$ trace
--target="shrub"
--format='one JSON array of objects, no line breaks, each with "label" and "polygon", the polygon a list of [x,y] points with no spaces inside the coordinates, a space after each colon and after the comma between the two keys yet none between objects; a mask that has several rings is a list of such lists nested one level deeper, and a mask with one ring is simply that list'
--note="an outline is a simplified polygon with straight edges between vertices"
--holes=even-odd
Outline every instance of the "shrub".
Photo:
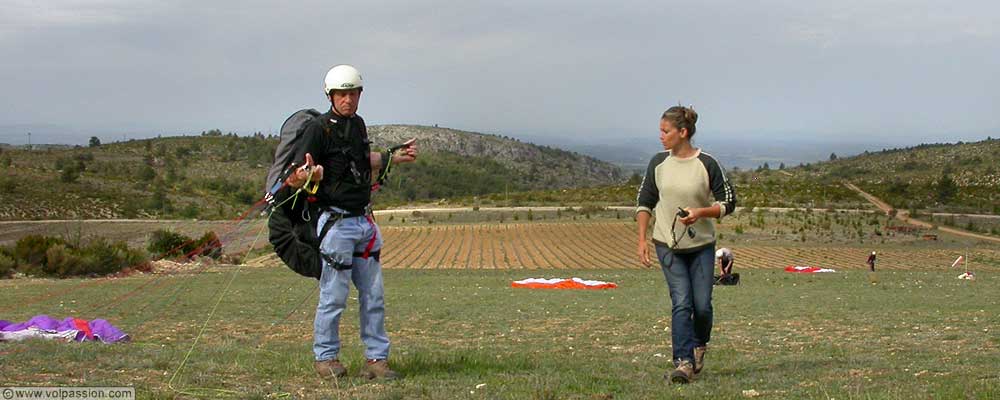
[{"label": "shrub", "polygon": [[71,252],[65,244],[55,244],[46,250],[46,257],[42,267],[42,271],[45,275],[63,278],[76,274],[78,269],[82,269],[82,262],[81,258]]},{"label": "shrub", "polygon": [[165,230],[156,230],[151,236],[146,250],[157,259],[168,257],[180,257],[186,260],[197,256],[218,259],[222,256],[222,242],[214,232],[208,231],[198,240],[180,234]]},{"label": "shrub", "polygon": [[110,244],[101,238],[85,247],[75,246],[58,238],[34,235],[23,238],[17,242],[12,251],[0,251],[0,277],[7,277],[15,270],[30,276],[63,278],[73,276],[100,276],[122,271],[127,269],[148,270],[148,262],[142,252],[129,249],[124,242]]},{"label": "shrub", "polygon": [[151,254],[153,258],[158,259],[171,255],[175,255],[186,254],[189,250],[193,250],[193,239],[189,237],[167,230],[157,230],[152,233],[148,242],[147,251]]},{"label": "shrub", "polygon": [[180,215],[185,218],[197,218],[200,212],[199,208],[198,208],[197,204],[192,202],[193,203],[189,203],[181,210]]},{"label": "shrub", "polygon": [[148,165],[144,165],[139,171],[138,176],[141,182],[151,182],[156,176],[156,172],[153,168]]},{"label": "shrub", "polygon": [[25,264],[42,265],[46,258],[46,253],[50,247],[60,244],[65,244],[64,240],[57,238],[38,235],[30,235],[22,238],[16,242],[13,253],[15,259]]},{"label": "shrub", "polygon": [[17,265],[15,260],[11,257],[4,253],[0,253],[0,278],[5,278],[11,275],[15,270]]},{"label": "shrub", "polygon": [[161,184],[157,184],[154,189],[153,193],[149,200],[147,201],[146,208],[154,210],[159,210],[169,212],[173,210],[173,207],[169,199],[166,194],[165,187]]},{"label": "shrub", "polygon": [[63,169],[60,177],[60,181],[64,183],[72,183],[77,181],[79,177],[80,173],[76,166],[68,166]]},{"label": "shrub", "polygon": [[13,177],[6,177],[0,176],[0,191],[9,194],[15,193],[17,189],[17,180]]},{"label": "shrub", "polygon": [[223,252],[222,249],[223,244],[216,234],[212,231],[208,231],[197,241],[197,248],[199,251],[199,256],[209,257],[217,260],[221,257]]},{"label": "shrub", "polygon": [[150,270],[148,260],[141,251],[128,248],[125,242],[109,243],[102,238],[90,243],[87,247],[80,249],[80,253],[84,261],[84,268],[80,269],[79,274],[89,274],[104,275],[130,269],[145,271]]}]

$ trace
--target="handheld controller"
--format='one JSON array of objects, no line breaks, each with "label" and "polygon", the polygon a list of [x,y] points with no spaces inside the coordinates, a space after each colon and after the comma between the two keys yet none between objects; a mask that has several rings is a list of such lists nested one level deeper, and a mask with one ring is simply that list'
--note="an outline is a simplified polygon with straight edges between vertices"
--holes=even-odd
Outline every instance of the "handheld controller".
[{"label": "handheld controller", "polygon": [[[682,208],[678,207],[677,217],[683,218],[687,217],[690,213],[686,210]],[[688,226],[686,229],[688,235],[692,240],[696,235],[696,233],[693,227]]]}]

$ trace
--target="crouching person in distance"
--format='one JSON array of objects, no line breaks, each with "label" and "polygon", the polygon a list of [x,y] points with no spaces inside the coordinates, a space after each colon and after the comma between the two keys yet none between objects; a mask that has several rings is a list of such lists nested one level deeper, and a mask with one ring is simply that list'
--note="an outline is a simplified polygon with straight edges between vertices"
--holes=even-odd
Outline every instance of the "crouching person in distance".
[{"label": "crouching person in distance", "polygon": [[366,362],[360,373],[363,377],[393,379],[400,376],[388,367],[390,344],[384,325],[384,297],[380,257],[382,237],[371,215],[372,177],[392,163],[413,162],[417,155],[417,148],[411,143],[396,155],[391,152],[371,152],[364,120],[356,114],[363,87],[361,75],[353,66],[339,64],[328,71],[325,80],[325,93],[331,103],[330,110],[307,123],[302,134],[302,145],[297,148],[293,160],[305,160],[305,165],[294,173],[288,181],[292,187],[301,187],[308,180],[321,183],[314,199],[321,212],[316,221],[323,267],[319,283],[320,291],[314,326],[314,340],[315,368],[321,377],[330,379],[346,376],[347,370],[339,360],[341,345],[339,334],[340,316],[345,308],[351,281],[358,290],[360,318],[360,336],[366,347]]},{"label": "crouching person in distance", "polygon": [[690,141],[695,132],[697,114],[690,108],[678,106],[669,108],[662,116],[660,122],[660,140],[665,150],[654,156],[649,164],[638,194],[637,220],[638,224],[638,256],[643,265],[652,265],[647,238],[647,226],[653,213],[656,217],[652,237],[658,259],[668,284],[672,305],[671,328],[674,369],[664,376],[673,383],[689,383],[702,369],[713,321],[711,298],[714,280],[715,227],[709,218],[720,218],[733,212],[736,202],[735,193],[720,164],[714,157],[692,146]]}]

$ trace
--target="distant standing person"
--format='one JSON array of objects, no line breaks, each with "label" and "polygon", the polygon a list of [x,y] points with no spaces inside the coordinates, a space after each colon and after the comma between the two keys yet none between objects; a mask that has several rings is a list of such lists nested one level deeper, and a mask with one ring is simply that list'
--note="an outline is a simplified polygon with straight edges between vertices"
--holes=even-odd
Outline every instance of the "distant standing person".
[{"label": "distant standing person", "polygon": [[672,304],[671,331],[674,369],[666,373],[664,377],[675,383],[690,383],[702,369],[713,322],[713,313],[711,301],[714,278],[715,230],[710,218],[720,218],[733,212],[736,205],[736,195],[719,162],[712,156],[692,146],[691,139],[696,132],[697,113],[691,108],[676,106],[665,111],[661,117],[659,127],[659,137],[665,151],[655,155],[649,163],[637,197],[638,256],[643,265],[652,265],[647,238],[647,229],[651,216],[656,216],[652,238],[657,256],[668,285]]},{"label": "distant standing person", "polygon": [[875,272],[876,256],[876,252],[872,251],[867,260],[867,265],[868,263],[871,272]]}]

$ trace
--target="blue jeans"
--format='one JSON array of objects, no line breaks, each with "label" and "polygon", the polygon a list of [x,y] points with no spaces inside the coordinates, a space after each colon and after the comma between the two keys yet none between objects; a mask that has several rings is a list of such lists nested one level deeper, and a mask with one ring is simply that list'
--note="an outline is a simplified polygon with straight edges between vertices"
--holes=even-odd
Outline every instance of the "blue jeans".
[{"label": "blue jeans", "polygon": [[[380,250],[382,246],[382,237],[376,225],[363,216],[339,219],[321,240],[320,251],[331,258],[336,264],[351,265],[350,269],[336,270],[324,259],[320,283],[320,291],[314,326],[314,352],[316,361],[337,359],[340,351],[339,323],[341,315],[346,306],[351,281],[359,291],[360,335],[366,346],[365,356],[369,359],[388,359],[390,345],[384,324],[384,294],[381,264],[372,257],[366,259],[352,256],[356,252],[364,252],[373,234],[377,240],[371,251]],[[330,217],[336,215],[325,211],[318,219],[318,227],[322,227]]]},{"label": "blue jeans", "polygon": [[715,245],[713,244],[695,252],[684,254],[674,254],[666,246],[656,245],[656,252],[668,284],[672,305],[671,333],[672,337],[673,359],[675,364],[682,360],[694,361],[693,348],[704,346],[709,342],[713,321],[713,311],[711,301],[714,279],[714,261]]}]

